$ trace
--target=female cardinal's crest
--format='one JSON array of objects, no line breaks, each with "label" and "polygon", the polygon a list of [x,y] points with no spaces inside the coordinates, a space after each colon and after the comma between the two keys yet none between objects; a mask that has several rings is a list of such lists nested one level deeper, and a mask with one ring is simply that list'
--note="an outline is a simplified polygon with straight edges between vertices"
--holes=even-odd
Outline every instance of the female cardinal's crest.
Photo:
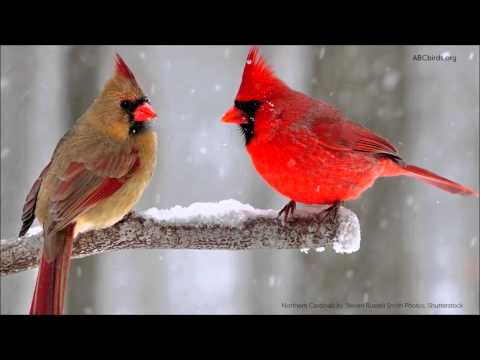
[{"label": "female cardinal's crest", "polygon": [[249,50],[243,74],[241,86],[237,95],[237,100],[252,100],[254,99],[259,100],[265,98],[277,88],[283,85],[282,81],[276,77],[274,73],[259,53],[259,48],[254,47]]},{"label": "female cardinal's crest", "polygon": [[120,55],[117,53],[115,57],[116,69],[116,73],[134,83],[136,83],[136,80],[132,72],[127,65]]}]

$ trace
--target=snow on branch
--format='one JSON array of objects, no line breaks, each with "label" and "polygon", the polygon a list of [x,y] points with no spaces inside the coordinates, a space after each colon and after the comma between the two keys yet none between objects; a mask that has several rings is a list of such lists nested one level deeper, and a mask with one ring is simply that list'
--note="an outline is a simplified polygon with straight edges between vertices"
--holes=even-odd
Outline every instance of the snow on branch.
[{"label": "snow on branch", "polygon": [[[311,248],[321,252],[326,248],[333,248],[336,253],[352,253],[360,248],[360,228],[357,216],[351,211],[343,207],[339,209],[336,224],[320,224],[319,214],[324,208],[297,209],[294,216],[285,225],[277,216],[277,210],[259,210],[234,200],[225,200],[218,203],[195,203],[186,208],[178,206],[165,210],[153,208],[141,213],[131,213],[115,225],[107,229],[92,231],[79,235],[74,244],[73,257],[77,258],[120,249],[212,249],[234,250],[257,249],[299,249],[306,252]],[[1,265],[0,270],[1,276],[37,267],[42,240],[41,227],[32,228],[23,238],[8,240],[1,240],[0,249]]]}]

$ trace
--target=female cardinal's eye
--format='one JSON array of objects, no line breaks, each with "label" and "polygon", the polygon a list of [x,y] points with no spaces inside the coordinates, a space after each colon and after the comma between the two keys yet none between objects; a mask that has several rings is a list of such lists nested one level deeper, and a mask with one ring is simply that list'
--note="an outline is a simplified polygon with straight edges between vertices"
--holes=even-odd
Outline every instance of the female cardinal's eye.
[{"label": "female cardinal's eye", "polygon": [[148,97],[144,96],[143,98],[143,102],[150,103],[150,99]]},{"label": "female cardinal's eye", "polygon": [[120,106],[124,109],[128,110],[131,106],[131,102],[128,100],[123,100],[120,102]]}]

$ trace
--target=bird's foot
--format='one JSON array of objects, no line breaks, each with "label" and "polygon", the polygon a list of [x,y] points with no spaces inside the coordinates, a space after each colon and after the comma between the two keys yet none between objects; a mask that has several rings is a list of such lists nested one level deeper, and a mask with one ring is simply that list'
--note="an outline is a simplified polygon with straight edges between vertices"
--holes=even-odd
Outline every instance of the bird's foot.
[{"label": "bird's foot", "polygon": [[293,216],[293,214],[296,208],[296,202],[292,200],[284,206],[279,212],[277,216],[277,220],[284,212],[284,222],[286,223],[290,214],[291,215]]},{"label": "bird's foot", "polygon": [[339,208],[343,205],[343,201],[338,201],[333,204],[324,210],[319,214],[319,217],[320,223],[327,225],[331,225],[336,224]]}]

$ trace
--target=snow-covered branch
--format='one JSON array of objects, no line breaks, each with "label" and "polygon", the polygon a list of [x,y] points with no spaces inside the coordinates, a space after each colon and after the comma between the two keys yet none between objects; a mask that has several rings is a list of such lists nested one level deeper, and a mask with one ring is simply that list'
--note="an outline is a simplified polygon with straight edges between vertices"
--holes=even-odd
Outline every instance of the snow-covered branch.
[{"label": "snow-covered branch", "polygon": [[[147,249],[212,249],[234,250],[257,249],[299,249],[304,250],[312,248],[319,252],[331,246],[337,253],[349,253],[357,251],[360,246],[360,228],[358,219],[354,213],[343,207],[339,209],[336,224],[320,224],[318,215],[324,208],[297,209],[294,216],[285,225],[277,216],[277,210],[259,210],[234,200],[226,200],[218,203],[196,203],[185,208],[177,206],[167,210],[150,209],[140,214],[131,213],[118,223],[107,229],[89,232],[79,235],[74,244],[73,256],[77,258],[114,250],[142,248]],[[37,266],[42,240],[40,226],[30,230],[25,237],[11,240],[2,240],[0,246],[1,267],[0,273],[4,275],[29,269]]]}]

